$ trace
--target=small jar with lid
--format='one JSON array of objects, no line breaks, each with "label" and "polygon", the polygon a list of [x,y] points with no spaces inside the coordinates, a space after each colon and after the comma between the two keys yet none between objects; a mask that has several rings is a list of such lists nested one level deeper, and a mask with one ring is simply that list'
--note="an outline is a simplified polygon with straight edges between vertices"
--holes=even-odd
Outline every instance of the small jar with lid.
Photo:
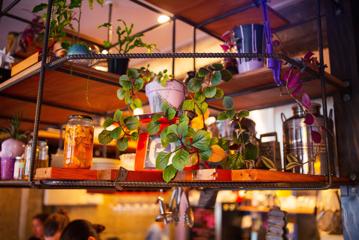
[{"label": "small jar with lid", "polygon": [[91,117],[84,115],[71,115],[66,125],[65,131],[64,146],[64,168],[90,168],[92,164],[93,150],[94,125]]}]

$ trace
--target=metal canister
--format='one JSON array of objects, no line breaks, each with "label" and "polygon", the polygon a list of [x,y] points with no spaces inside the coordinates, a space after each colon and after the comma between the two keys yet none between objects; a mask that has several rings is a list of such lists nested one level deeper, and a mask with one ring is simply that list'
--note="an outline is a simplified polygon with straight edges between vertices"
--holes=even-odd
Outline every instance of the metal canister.
[{"label": "metal canister", "polygon": [[[302,165],[294,168],[293,172],[306,174],[321,175],[327,175],[327,164],[326,143],[325,141],[327,133],[325,129],[324,117],[320,113],[321,104],[312,103],[310,111],[315,117],[315,122],[311,125],[307,125],[305,122],[305,113],[299,105],[294,105],[292,108],[293,112],[293,116],[287,120],[282,112],[283,130],[284,162],[284,168],[288,163],[287,155],[290,154],[296,157]],[[321,143],[315,143],[312,139],[312,131],[320,132],[321,138]],[[333,126],[330,122],[329,126]]]}]

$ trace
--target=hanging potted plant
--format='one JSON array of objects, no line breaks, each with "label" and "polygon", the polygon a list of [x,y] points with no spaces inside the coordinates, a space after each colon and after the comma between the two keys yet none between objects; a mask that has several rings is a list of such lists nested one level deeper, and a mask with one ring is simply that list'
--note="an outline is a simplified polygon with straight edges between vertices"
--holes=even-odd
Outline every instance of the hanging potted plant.
[{"label": "hanging potted plant", "polygon": [[[104,41],[104,47],[109,50],[114,48],[117,53],[122,53],[126,54],[136,48],[144,48],[148,50],[146,51],[152,52],[156,48],[156,44],[148,44],[142,41],[143,34],[141,33],[133,34],[133,30],[134,26],[133,24],[128,25],[124,20],[118,18],[118,25],[116,28],[117,40],[115,44],[111,44],[110,40]],[[129,61],[128,57],[125,59],[108,59],[108,71],[114,73],[121,75],[126,73],[128,67]],[[101,25],[100,24],[99,28],[107,28],[109,31],[112,27],[112,23],[105,23]]]}]

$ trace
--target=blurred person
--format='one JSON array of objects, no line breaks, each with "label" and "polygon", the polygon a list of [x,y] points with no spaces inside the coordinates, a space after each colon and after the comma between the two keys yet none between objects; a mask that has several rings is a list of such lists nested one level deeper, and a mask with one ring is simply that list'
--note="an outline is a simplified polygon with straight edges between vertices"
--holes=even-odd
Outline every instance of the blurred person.
[{"label": "blurred person", "polygon": [[60,239],[63,240],[100,240],[99,233],[103,232],[105,228],[104,226],[96,224],[92,224],[88,221],[87,220],[79,219],[80,220],[75,220],[69,223],[63,231]]},{"label": "blurred person", "polygon": [[148,240],[165,240],[169,239],[165,228],[165,224],[162,222],[154,222],[150,227],[148,231],[147,235],[145,239]]},{"label": "blurred person", "polygon": [[33,215],[32,222],[32,233],[33,235],[28,239],[31,240],[43,240],[44,238],[44,224],[48,217],[48,214],[44,213],[41,213],[34,216]]},{"label": "blurred person", "polygon": [[59,210],[59,211],[55,213],[50,215],[45,222],[44,227],[44,239],[47,240],[60,240],[61,235],[66,226],[68,225],[70,221],[68,216],[67,215],[63,210]]}]

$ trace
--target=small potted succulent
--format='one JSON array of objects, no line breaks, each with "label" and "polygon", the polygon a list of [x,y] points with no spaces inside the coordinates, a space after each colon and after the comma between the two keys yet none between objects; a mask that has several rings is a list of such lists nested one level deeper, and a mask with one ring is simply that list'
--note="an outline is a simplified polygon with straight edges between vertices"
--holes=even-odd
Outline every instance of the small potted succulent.
[{"label": "small potted succulent", "polygon": [[11,119],[10,123],[10,127],[8,128],[1,128],[0,131],[0,140],[2,140],[0,156],[2,158],[15,158],[16,156],[20,156],[23,154],[25,145],[23,141],[26,139],[26,135],[21,132],[20,129],[20,121],[18,116],[15,116]]},{"label": "small potted succulent", "polygon": [[[142,41],[143,34],[141,33],[133,34],[133,30],[134,26],[133,24],[128,25],[123,19],[117,19],[118,25],[116,28],[117,40],[113,45],[110,41],[104,41],[104,47],[109,50],[114,48],[117,53],[128,53],[136,48],[143,48],[147,49],[147,51],[151,52],[156,48],[156,44],[148,44]],[[128,67],[129,59],[108,59],[108,71],[114,73],[122,75],[126,73]],[[107,28],[108,30],[112,27],[112,23],[105,23],[101,25],[100,24],[99,28]]]}]

